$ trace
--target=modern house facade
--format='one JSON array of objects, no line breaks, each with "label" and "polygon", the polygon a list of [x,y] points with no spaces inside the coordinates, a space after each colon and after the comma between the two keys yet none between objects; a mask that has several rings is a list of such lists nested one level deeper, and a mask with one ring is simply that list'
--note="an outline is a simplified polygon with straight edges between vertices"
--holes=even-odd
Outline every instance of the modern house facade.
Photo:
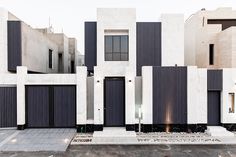
[{"label": "modern house facade", "polygon": [[[0,94],[5,99],[0,99],[1,113],[8,113],[5,111],[13,111],[1,117],[1,127],[16,126],[20,129],[29,128],[39,128],[70,127],[77,128],[77,132],[88,132],[101,131],[106,127],[122,127],[129,131],[138,131],[140,123],[142,132],[162,131],[193,132],[205,131],[208,126],[224,126],[230,130],[234,130],[236,121],[234,96],[235,90],[236,68],[202,67],[198,65],[193,53],[198,46],[187,46],[193,39],[189,38],[189,42],[185,41],[188,36],[187,32],[191,33],[200,30],[198,29],[189,31],[186,27],[188,20],[184,25],[184,16],[180,14],[162,14],[159,21],[141,22],[136,20],[136,10],[131,8],[98,8],[97,13],[97,21],[85,21],[85,55],[84,66],[77,66],[74,74],[41,74],[29,73],[30,67],[20,66],[16,67],[16,74],[0,73]],[[65,53],[65,42],[74,45],[74,40],[66,37],[48,34],[41,30],[42,34],[59,45],[57,51]],[[75,56],[71,55],[74,60],[78,61]],[[75,48],[68,51],[76,52]],[[209,53],[203,49],[202,53]]]}]

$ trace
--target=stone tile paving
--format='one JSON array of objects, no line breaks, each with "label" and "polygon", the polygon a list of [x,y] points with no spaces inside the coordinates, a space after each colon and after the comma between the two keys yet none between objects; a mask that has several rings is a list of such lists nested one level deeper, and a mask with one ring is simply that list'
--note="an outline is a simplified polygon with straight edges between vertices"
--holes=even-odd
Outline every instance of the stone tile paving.
[{"label": "stone tile paving", "polygon": [[169,133],[161,132],[157,132],[155,133],[137,133],[137,136],[138,142],[147,143],[155,143],[160,144],[164,143],[173,144],[177,143],[180,144],[200,144],[198,143],[205,144],[217,144],[221,143],[221,140],[219,138],[213,137],[210,136],[205,133]]},{"label": "stone tile paving", "polygon": [[[137,142],[130,144],[232,144],[232,138],[230,139],[218,137],[214,137],[210,136],[205,133],[173,133],[157,132],[151,133],[136,133]],[[88,134],[78,133],[74,138],[71,143],[71,145],[80,145],[80,144],[84,145],[89,145],[98,144],[93,142],[93,136],[92,134]],[[104,145],[104,140],[103,143]],[[235,143],[236,145],[236,140]]]},{"label": "stone tile paving", "polygon": [[0,147],[0,151],[66,151],[67,148],[70,143],[71,140],[74,136],[76,131],[75,129],[27,129],[23,131],[19,131],[19,132],[16,136],[11,138],[8,142]]}]

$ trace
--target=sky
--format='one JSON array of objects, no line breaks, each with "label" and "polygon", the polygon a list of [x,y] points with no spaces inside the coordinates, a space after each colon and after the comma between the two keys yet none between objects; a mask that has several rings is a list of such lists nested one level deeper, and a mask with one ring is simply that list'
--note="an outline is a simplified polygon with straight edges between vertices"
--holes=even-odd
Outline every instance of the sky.
[{"label": "sky", "polygon": [[185,15],[186,20],[189,16],[203,8],[210,10],[214,10],[220,7],[231,7],[236,10],[236,0],[0,0],[0,7],[7,9],[23,21],[34,28],[43,27],[48,27],[50,22],[54,29],[54,31],[59,33],[64,32],[67,36],[71,37],[75,37],[77,39],[78,49],[84,55],[84,21],[96,21],[96,8],[136,8],[136,18],[138,22],[142,22],[149,21],[151,22],[158,21],[161,13],[181,13]]}]

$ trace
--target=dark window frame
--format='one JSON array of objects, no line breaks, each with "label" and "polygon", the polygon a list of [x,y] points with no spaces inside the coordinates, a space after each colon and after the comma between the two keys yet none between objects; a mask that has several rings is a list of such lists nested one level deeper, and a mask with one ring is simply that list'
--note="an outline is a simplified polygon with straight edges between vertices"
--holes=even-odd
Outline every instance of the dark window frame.
[{"label": "dark window frame", "polygon": [[49,69],[53,69],[53,50],[51,49],[48,50],[49,60]]},{"label": "dark window frame", "polygon": [[209,47],[209,65],[214,65],[214,44],[210,44]]},{"label": "dark window frame", "polygon": [[[129,36],[127,35],[105,35],[104,38],[104,60],[107,61],[129,61]],[[107,43],[107,38],[111,38],[112,41],[110,42],[112,43],[111,48],[111,53],[110,51],[108,52],[106,48],[107,48],[106,41]],[[119,38],[119,50],[116,51],[114,48],[115,43],[114,42],[114,38]],[[127,49],[127,51],[122,51],[123,47],[122,49],[122,38],[126,38],[127,41],[126,42],[127,44],[125,49]],[[123,56],[123,57],[126,56],[125,58],[122,59],[122,54]]]}]

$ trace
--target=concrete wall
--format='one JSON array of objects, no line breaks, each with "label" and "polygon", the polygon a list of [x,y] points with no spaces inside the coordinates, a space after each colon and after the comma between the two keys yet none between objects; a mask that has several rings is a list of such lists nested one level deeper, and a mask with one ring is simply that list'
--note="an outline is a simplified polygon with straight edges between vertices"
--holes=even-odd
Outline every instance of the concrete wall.
[{"label": "concrete wall", "polygon": [[[33,29],[29,26],[23,22],[21,22],[22,34],[22,65],[28,67],[28,70],[31,71],[47,73],[56,73],[58,70],[58,46],[52,41],[47,38],[44,34],[37,31]],[[51,70],[49,67],[49,49],[51,49],[53,54],[53,67]]]},{"label": "concrete wall", "polygon": [[188,73],[187,80],[187,92],[188,90],[187,97],[187,111],[188,115],[187,116],[187,120],[188,124],[206,124],[207,122],[207,69],[200,69],[195,66],[189,66],[187,70],[187,75]]},{"label": "concrete wall", "polygon": [[[234,46],[232,36],[234,33],[234,27],[232,27],[222,31],[222,26],[219,24],[207,24],[208,19],[236,19],[236,11],[231,8],[221,8],[211,11],[205,11],[207,10],[200,11],[192,15],[185,23],[185,65],[195,65],[202,68],[220,68],[218,67],[224,68],[235,67],[236,63],[232,63],[231,56],[235,56],[235,52],[230,48]],[[214,65],[209,65],[209,44],[215,44],[214,60]]]},{"label": "concrete wall", "polygon": [[161,15],[162,29],[162,66],[173,66],[176,64],[179,66],[183,66],[184,64],[184,15],[180,14],[163,14]]},{"label": "concrete wall", "polygon": [[58,45],[58,53],[61,53],[62,54],[63,62],[62,60],[63,64],[63,72],[65,73],[69,73],[70,71],[70,57],[71,57],[69,53],[69,38],[62,33],[49,33],[44,35],[46,35],[46,36]]}]

